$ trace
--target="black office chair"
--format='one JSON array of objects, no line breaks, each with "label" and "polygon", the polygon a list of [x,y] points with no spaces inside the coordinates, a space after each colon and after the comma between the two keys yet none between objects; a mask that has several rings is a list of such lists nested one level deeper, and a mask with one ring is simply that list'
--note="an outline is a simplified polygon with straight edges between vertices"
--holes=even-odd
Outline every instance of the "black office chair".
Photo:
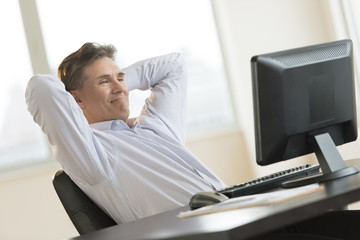
[{"label": "black office chair", "polygon": [[75,227],[80,235],[97,230],[118,224],[103,211],[81,190],[62,169],[57,171],[53,179],[53,185],[62,204]]}]

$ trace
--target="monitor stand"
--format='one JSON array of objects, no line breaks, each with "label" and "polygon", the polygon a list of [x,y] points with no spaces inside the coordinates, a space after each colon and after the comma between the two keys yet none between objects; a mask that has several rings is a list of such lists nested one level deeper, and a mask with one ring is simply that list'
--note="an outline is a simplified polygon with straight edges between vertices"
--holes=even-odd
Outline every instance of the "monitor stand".
[{"label": "monitor stand", "polygon": [[322,182],[340,178],[354,174],[358,173],[359,169],[355,166],[347,167],[345,163],[337,149],[331,137],[328,133],[324,133],[311,137],[311,142],[313,146],[322,172],[317,174],[311,175],[303,178],[287,181],[282,183],[282,187],[287,188],[297,187],[306,185],[318,182]]}]

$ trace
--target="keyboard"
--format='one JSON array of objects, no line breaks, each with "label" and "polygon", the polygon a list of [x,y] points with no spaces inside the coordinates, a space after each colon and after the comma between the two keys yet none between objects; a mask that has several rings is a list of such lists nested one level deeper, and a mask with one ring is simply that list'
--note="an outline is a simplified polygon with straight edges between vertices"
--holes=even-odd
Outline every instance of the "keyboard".
[{"label": "keyboard", "polygon": [[274,173],[252,180],[228,187],[221,190],[215,191],[225,195],[230,198],[248,195],[264,192],[281,186],[282,183],[286,181],[308,176],[314,174],[319,173],[320,169],[320,165],[313,165],[308,164],[296,167]]}]

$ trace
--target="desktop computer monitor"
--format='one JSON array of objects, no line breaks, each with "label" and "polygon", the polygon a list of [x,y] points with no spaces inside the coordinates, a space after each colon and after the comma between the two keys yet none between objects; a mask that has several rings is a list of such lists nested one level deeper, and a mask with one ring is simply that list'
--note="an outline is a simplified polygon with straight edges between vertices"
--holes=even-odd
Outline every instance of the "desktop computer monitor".
[{"label": "desktop computer monitor", "polygon": [[299,186],[315,182],[325,181],[357,173],[358,169],[354,167],[346,167],[345,163],[335,146],[357,140],[357,128],[352,49],[352,40],[342,40],[255,56],[251,60],[253,91],[254,116],[256,151],[256,160],[259,165],[266,165],[290,159],[307,154],[315,152],[321,169],[321,173],[299,181],[284,183],[285,187]]}]

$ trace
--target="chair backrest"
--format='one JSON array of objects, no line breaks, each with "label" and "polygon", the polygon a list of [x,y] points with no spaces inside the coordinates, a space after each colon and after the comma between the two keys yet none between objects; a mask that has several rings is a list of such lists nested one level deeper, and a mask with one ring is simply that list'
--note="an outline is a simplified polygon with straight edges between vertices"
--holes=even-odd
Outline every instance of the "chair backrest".
[{"label": "chair backrest", "polygon": [[116,222],[103,211],[81,190],[62,169],[57,171],[53,179],[53,185],[62,204],[75,227],[80,235],[93,231],[97,230],[111,226],[116,225]]}]

